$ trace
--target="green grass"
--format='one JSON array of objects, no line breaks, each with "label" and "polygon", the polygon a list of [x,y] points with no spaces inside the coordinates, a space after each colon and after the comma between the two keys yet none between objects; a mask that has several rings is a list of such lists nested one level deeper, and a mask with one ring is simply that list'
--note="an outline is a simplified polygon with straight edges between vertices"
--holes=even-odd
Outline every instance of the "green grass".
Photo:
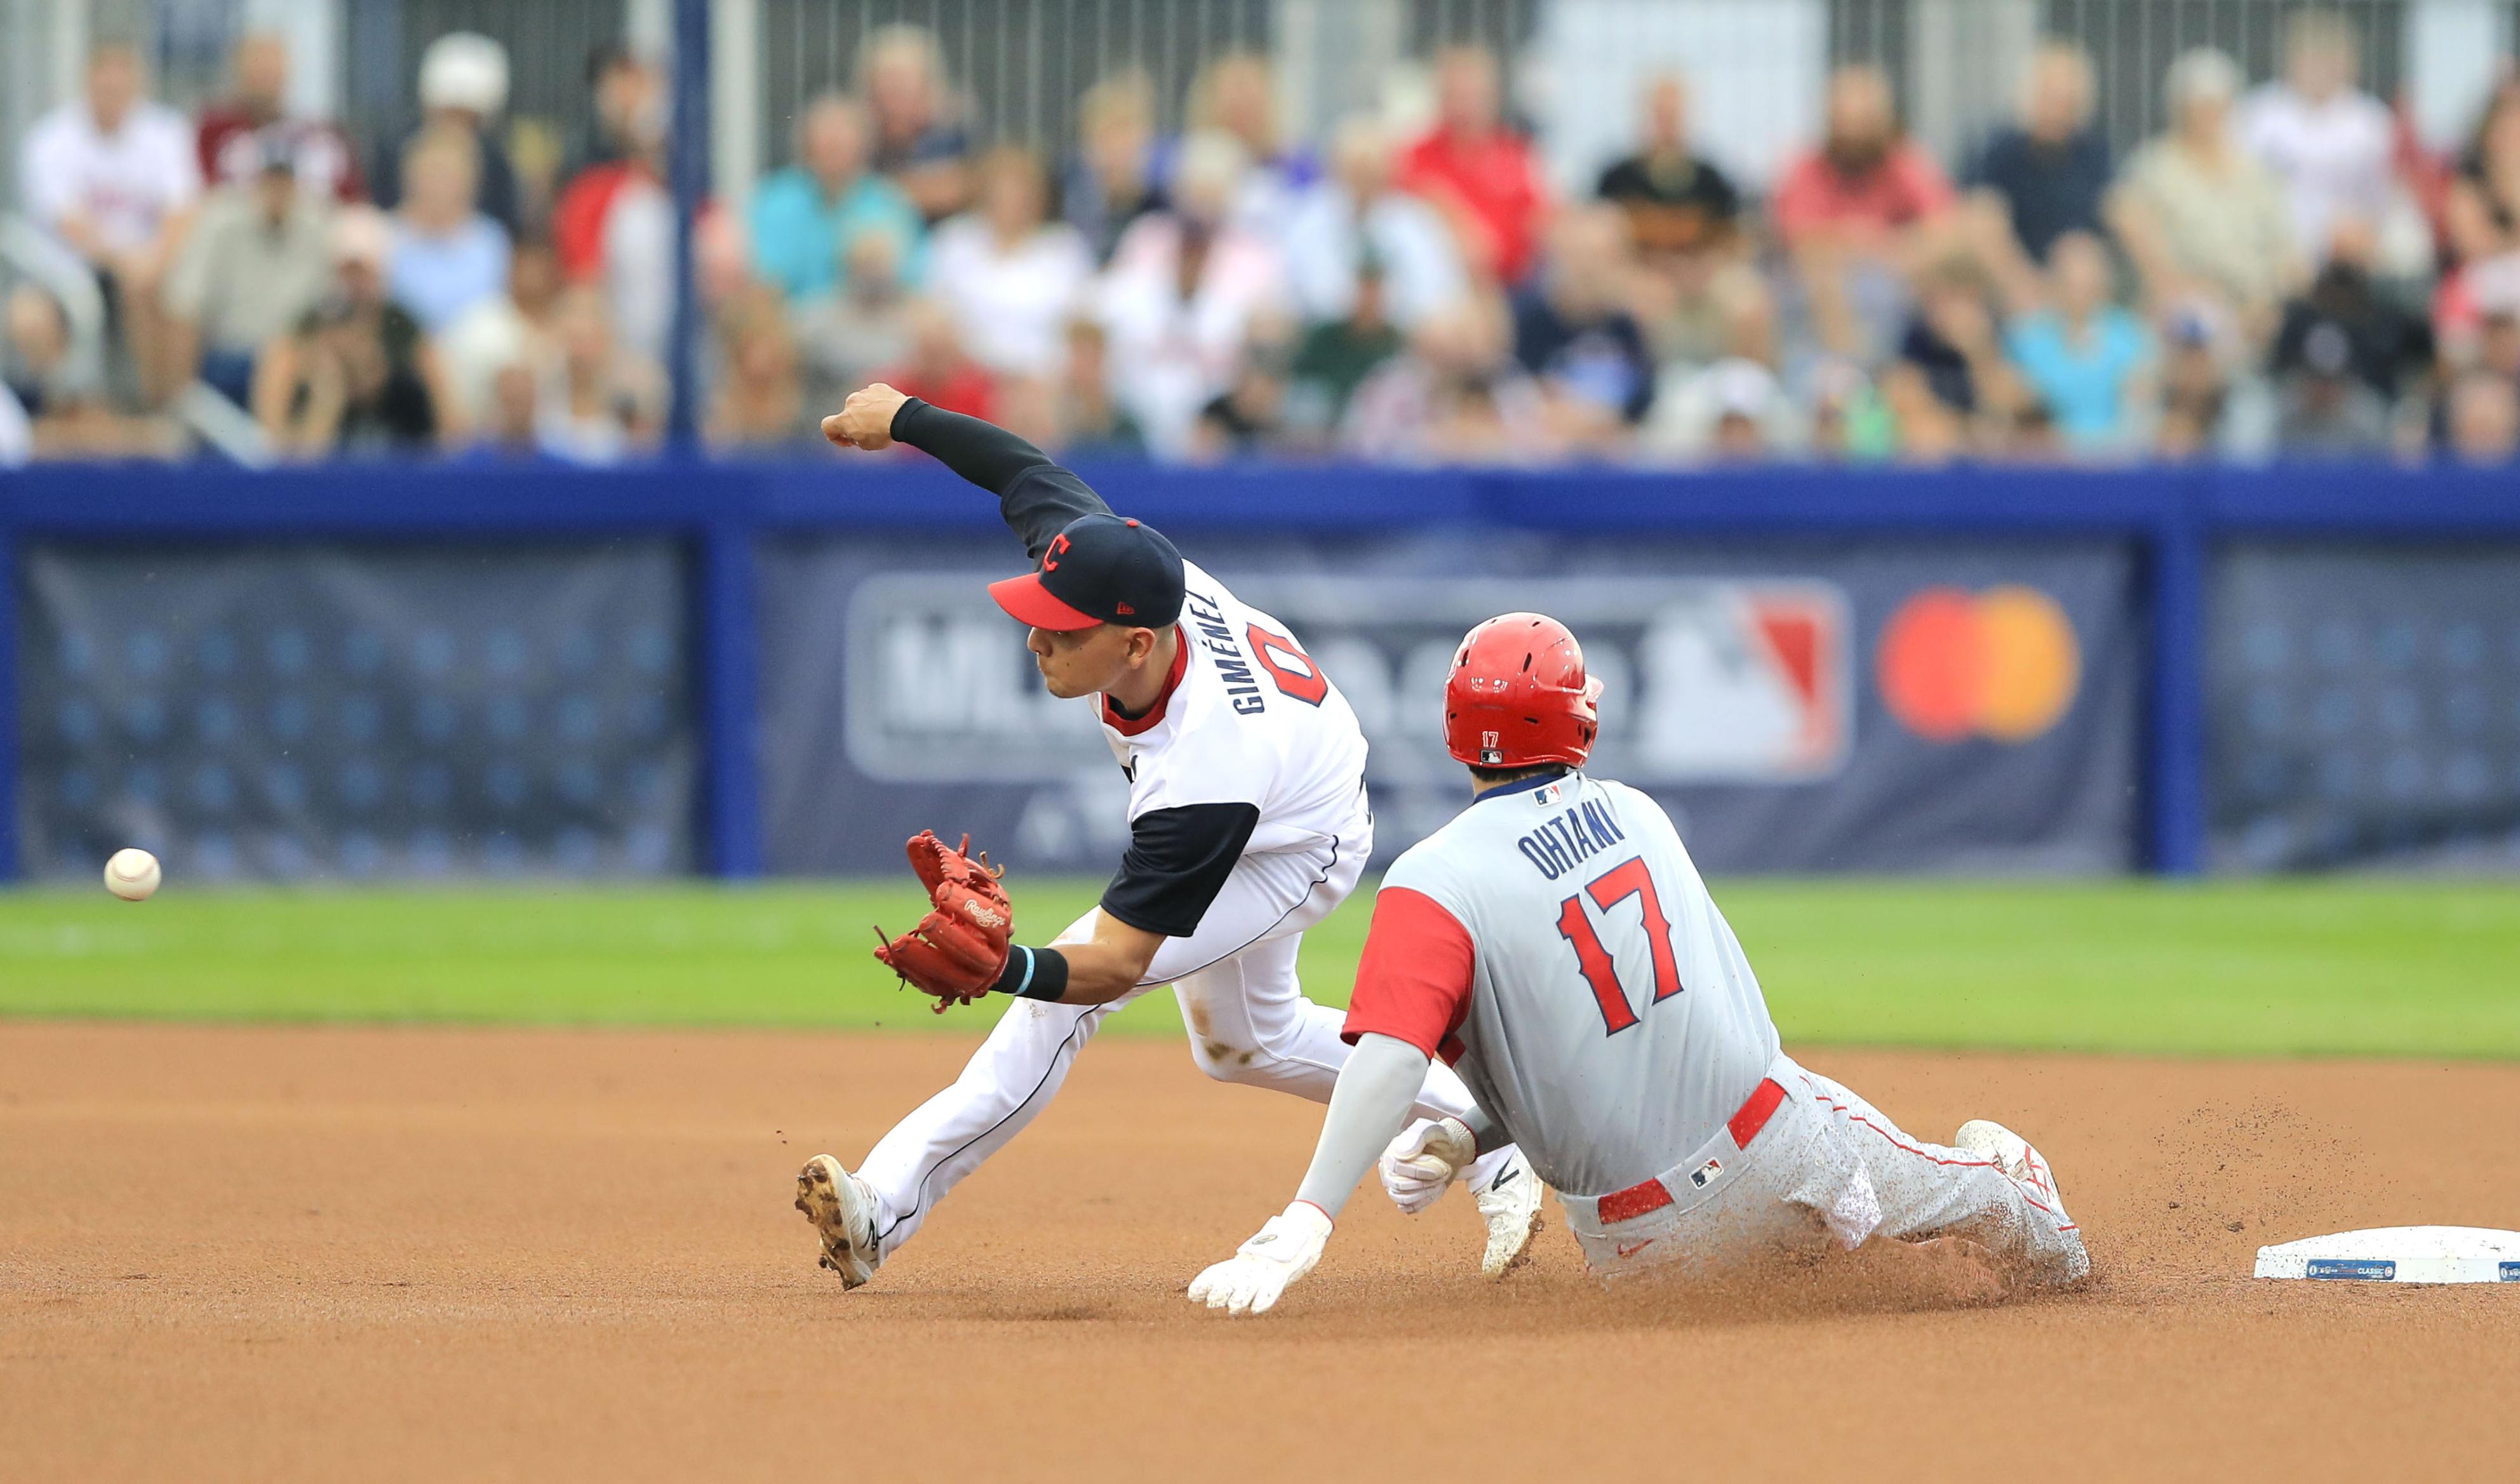
[{"label": "green grass", "polygon": [[[2206,885],[1748,881],[1718,887],[1791,1042],[2080,1049],[2184,1054],[2348,1054],[2520,1057],[2520,886],[2400,879]],[[905,926],[921,905],[914,888],[781,884],[762,888],[523,889],[502,892],[172,892],[137,907],[94,893],[0,892],[0,1015],[836,1026],[921,1029],[983,1024],[984,1009],[938,1020],[868,957],[874,922]],[[1306,939],[1304,978],[1316,999],[1342,1004],[1368,921],[1363,893]],[[1019,923],[1037,940],[1090,905],[1096,883],[1035,879],[1016,883]],[[1172,998],[1154,995],[1118,1016],[1114,1029],[1177,1033]]]}]

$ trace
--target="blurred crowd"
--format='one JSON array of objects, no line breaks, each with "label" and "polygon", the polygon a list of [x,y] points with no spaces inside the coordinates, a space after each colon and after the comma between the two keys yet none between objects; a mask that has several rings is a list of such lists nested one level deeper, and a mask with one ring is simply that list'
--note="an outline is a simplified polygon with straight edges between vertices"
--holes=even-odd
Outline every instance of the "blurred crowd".
[{"label": "blurred crowd", "polygon": [[[1108,74],[1079,100],[1073,157],[977,144],[934,35],[904,24],[869,34],[850,90],[814,98],[795,121],[790,161],[698,223],[698,287],[708,332],[698,422],[711,448],[753,454],[817,446],[816,420],[871,379],[1006,425],[1071,456],[1350,458],[1402,463],[2035,460],[2298,456],[2508,459],[2520,445],[2520,78],[2498,87],[2460,149],[2426,150],[2402,112],[2362,90],[2355,31],[2328,12],[2290,20],[2279,75],[2255,84],[2222,52],[2188,51],[2163,79],[2169,126],[2121,160],[2095,128],[2092,66],[2072,41],[2043,43],[2019,79],[2018,114],[1954,169],[1902,131],[1889,79],[1869,65],[1835,71],[1811,145],[1757,196],[1695,149],[1688,78],[1658,76],[1637,98],[1634,146],[1573,195],[1552,183],[1487,52],[1455,48],[1434,59],[1431,117],[1411,128],[1359,114],[1318,141],[1287,136],[1265,58],[1226,54],[1199,71],[1173,134],[1143,72]],[[664,426],[675,295],[673,211],[663,183],[664,81],[652,62],[612,47],[589,60],[586,114],[573,136],[503,126],[508,59],[487,37],[452,34],[422,57],[417,128],[370,149],[283,106],[290,59],[277,37],[245,38],[228,94],[190,119],[157,103],[129,47],[97,49],[83,90],[22,139],[20,206],[42,240],[12,252],[0,347],[0,459],[176,452],[200,437],[291,459],[390,449],[478,460],[604,464],[654,446]]]}]

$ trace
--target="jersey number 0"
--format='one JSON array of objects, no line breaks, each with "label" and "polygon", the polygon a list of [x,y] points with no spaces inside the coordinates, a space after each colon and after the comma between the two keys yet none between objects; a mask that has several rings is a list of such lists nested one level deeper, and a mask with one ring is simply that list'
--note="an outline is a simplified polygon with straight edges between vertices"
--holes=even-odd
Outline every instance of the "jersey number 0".
[{"label": "jersey number 0", "polygon": [[1615,905],[1632,896],[1640,898],[1641,923],[1650,947],[1655,991],[1651,999],[1655,1004],[1683,991],[1671,941],[1670,928],[1645,862],[1636,857],[1595,878],[1582,893],[1563,899],[1557,928],[1574,948],[1582,973],[1593,990],[1605,1022],[1605,1034],[1616,1034],[1641,1022],[1617,974],[1615,966],[1585,910],[1583,899],[1587,894],[1605,917]]},{"label": "jersey number 0", "polygon": [[1311,656],[1290,638],[1276,635],[1254,623],[1247,626],[1246,633],[1254,659],[1272,678],[1281,693],[1309,705],[1320,706],[1328,694],[1329,683]]}]

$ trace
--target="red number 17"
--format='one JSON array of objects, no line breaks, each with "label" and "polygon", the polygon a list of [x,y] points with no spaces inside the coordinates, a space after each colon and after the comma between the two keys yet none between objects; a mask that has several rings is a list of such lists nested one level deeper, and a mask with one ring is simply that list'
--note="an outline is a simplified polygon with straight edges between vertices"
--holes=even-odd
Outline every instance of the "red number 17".
[{"label": "red number 17", "polygon": [[1582,895],[1590,895],[1602,914],[1630,896],[1640,897],[1642,924],[1650,946],[1657,1003],[1683,991],[1668,924],[1652,880],[1642,858],[1635,858],[1607,872],[1590,883],[1585,892],[1564,899],[1556,927],[1575,949],[1582,973],[1592,987],[1604,1019],[1606,1033],[1615,1034],[1639,1023],[1640,1018],[1618,977],[1613,962],[1583,908]]}]

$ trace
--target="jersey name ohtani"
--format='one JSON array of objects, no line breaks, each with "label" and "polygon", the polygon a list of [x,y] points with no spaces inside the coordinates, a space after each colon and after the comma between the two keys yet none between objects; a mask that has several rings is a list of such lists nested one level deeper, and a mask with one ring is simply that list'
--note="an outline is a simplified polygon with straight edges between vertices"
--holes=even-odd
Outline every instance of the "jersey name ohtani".
[{"label": "jersey name ohtani", "polygon": [[1575,771],[1558,778],[1534,777],[1488,790],[1449,824],[1403,854],[1383,878],[1345,1033],[1384,1033],[1448,1059],[1549,1184],[1582,1196],[1613,1192],[1671,1167],[1726,1125],[1778,1055],[1777,1035],[1752,969],[1667,817],[1649,795]]},{"label": "jersey name ohtani", "polygon": [[[1538,829],[1519,837],[1517,850],[1549,880],[1554,880],[1590,857],[1627,839],[1607,797],[1577,799],[1566,812],[1550,818]],[[1543,789],[1543,806],[1554,800]],[[1563,787],[1552,784],[1551,790]]]}]

